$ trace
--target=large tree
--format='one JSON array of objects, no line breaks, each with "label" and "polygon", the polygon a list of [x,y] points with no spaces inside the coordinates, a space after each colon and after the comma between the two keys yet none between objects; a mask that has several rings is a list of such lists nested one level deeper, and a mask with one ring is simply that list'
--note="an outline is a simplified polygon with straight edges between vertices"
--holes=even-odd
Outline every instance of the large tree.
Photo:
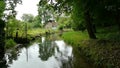
[{"label": "large tree", "polygon": [[[5,50],[4,52],[5,40],[5,30],[4,32],[5,25],[5,21],[2,21],[4,20],[2,19],[7,20],[7,18],[8,18],[10,14],[14,16],[15,18],[16,13],[14,9],[15,9],[17,3],[20,3],[21,0],[0,0],[0,66],[4,66],[3,64],[6,64],[4,58],[4,54]],[[6,12],[5,16],[3,13],[5,10],[8,11],[9,9],[10,13],[8,15]],[[6,18],[5,19],[5,17],[6,17]],[[3,68],[4,67],[2,67],[2,68]]]},{"label": "large tree", "polygon": [[[93,31],[91,16],[89,6],[88,8],[89,4],[89,1],[88,0],[82,1],[84,0],[56,0],[56,3],[54,4],[49,4],[52,5],[54,7],[55,11],[56,11],[61,14],[66,13],[70,13],[72,10],[72,14],[73,18],[72,16],[73,22],[74,22],[76,26],[74,26],[78,28],[76,29],[78,29],[81,27],[79,26],[84,27],[80,25],[82,24],[80,23],[84,22],[85,24],[90,38],[95,39],[96,39],[96,37]],[[42,0],[41,0],[41,2],[45,2]],[[48,1],[49,3],[49,0]]]},{"label": "large tree", "polygon": [[46,0],[44,1],[41,0],[39,3],[38,8],[38,13],[41,18],[42,22],[45,23],[51,19],[54,18],[54,12],[52,6],[53,5],[48,4],[48,2]]},{"label": "large tree", "polygon": [[[73,20],[73,23],[72,24],[74,29],[81,30],[79,29],[84,29],[86,28],[88,32],[90,38],[95,39],[96,37],[95,33],[94,32],[95,28],[94,27],[92,27],[98,25],[99,27],[104,26],[109,26],[115,24],[117,24],[119,28],[120,31],[120,0],[91,0],[93,1],[89,0],[40,0],[40,3],[38,4],[43,5],[49,3],[49,5],[50,5],[54,8],[55,12],[57,12],[59,14],[67,13],[68,14],[70,13]],[[94,25],[93,24],[94,22]]]},{"label": "large tree", "polygon": [[4,0],[0,0],[0,66],[4,63],[4,54],[5,50],[4,52],[5,39],[5,33],[4,29],[5,25],[4,21],[1,19],[2,18],[5,7],[5,3]]}]

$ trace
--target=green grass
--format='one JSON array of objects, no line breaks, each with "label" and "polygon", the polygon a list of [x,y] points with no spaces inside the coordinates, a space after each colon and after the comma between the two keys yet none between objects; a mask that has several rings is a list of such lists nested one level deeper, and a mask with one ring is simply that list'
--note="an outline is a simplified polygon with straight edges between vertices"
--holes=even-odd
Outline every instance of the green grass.
[{"label": "green grass", "polygon": [[85,56],[89,59],[88,60],[92,61],[95,65],[99,67],[102,66],[101,68],[120,68],[120,58],[119,60],[120,54],[119,55],[120,49],[120,41],[119,43],[120,39],[120,33],[119,33],[117,28],[113,26],[114,27],[107,27],[102,29],[98,29],[96,35],[98,39],[89,39],[87,32],[85,30],[84,32],[76,31],[67,32],[63,33],[62,38],[69,44],[76,47],[76,45],[79,49],[79,51],[81,51],[84,55]]},{"label": "green grass", "polygon": [[[50,33],[57,32],[59,31],[57,30],[53,30],[41,28],[34,28],[32,29],[28,29],[27,34],[28,36],[33,37],[40,35],[44,35],[46,32],[50,31]],[[24,29],[23,31],[21,30],[19,30],[18,35],[18,37],[22,37],[22,38],[26,37]],[[13,36],[14,38],[16,35],[16,31],[14,31]]]},{"label": "green grass", "polygon": [[42,34],[44,34],[46,30],[45,29],[35,28],[37,29],[32,29],[28,30],[27,34],[28,32],[28,35],[34,36]]},{"label": "green grass", "polygon": [[120,34],[117,26],[111,26],[109,27],[97,28],[97,32],[96,35],[98,39],[102,39],[111,40],[120,40],[120,35],[119,37]]},{"label": "green grass", "polygon": [[62,38],[67,42],[70,44],[72,44],[76,46],[80,44],[78,43],[83,40],[88,40],[89,39],[88,36],[87,32],[83,32],[79,31],[75,32],[77,31],[73,31],[71,32],[67,32],[63,33]]}]

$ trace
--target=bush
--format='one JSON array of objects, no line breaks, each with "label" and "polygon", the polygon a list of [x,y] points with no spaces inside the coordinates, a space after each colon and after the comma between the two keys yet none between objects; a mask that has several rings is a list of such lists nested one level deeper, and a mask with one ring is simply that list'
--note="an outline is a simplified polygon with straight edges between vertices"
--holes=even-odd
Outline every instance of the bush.
[{"label": "bush", "polygon": [[16,43],[13,39],[9,39],[5,41],[5,48],[8,49],[13,47],[17,44]]},{"label": "bush", "polygon": [[58,28],[59,30],[63,30],[64,26],[65,25],[60,25]]}]

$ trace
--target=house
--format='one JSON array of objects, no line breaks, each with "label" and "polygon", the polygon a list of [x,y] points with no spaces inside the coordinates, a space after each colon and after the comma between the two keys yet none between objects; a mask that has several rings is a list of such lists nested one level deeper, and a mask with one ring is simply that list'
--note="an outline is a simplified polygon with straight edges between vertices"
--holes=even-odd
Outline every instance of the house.
[{"label": "house", "polygon": [[48,20],[50,21],[46,22],[44,28],[47,29],[57,29],[58,24],[53,20]]}]

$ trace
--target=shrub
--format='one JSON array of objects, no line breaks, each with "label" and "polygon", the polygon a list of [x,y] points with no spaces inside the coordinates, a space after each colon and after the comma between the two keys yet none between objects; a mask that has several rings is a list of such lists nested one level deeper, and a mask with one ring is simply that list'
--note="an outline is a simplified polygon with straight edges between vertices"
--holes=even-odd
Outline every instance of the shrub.
[{"label": "shrub", "polygon": [[9,39],[5,41],[5,48],[8,49],[13,47],[17,44],[16,43],[13,39]]}]

